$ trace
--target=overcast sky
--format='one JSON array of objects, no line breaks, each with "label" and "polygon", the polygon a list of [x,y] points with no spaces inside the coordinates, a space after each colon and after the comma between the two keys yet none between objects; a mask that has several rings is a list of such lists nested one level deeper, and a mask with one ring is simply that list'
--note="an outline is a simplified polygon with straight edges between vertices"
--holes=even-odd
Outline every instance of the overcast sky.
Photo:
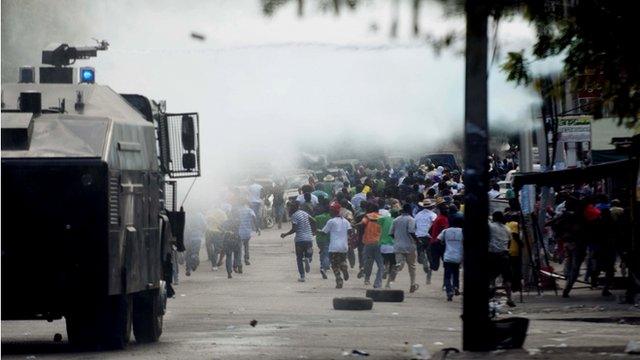
[{"label": "overcast sky", "polygon": [[[97,82],[108,85],[118,92],[140,93],[154,99],[166,99],[169,112],[198,111],[201,117],[201,134],[204,175],[193,188],[197,198],[203,198],[229,170],[248,156],[257,153],[282,165],[292,160],[298,144],[330,142],[347,134],[355,140],[365,139],[375,146],[393,146],[406,139],[428,143],[438,141],[463,128],[464,60],[460,53],[463,43],[436,55],[423,38],[412,37],[410,29],[410,1],[401,1],[399,36],[394,40],[389,37],[392,10],[389,1],[366,1],[357,11],[343,11],[339,18],[309,5],[302,20],[296,16],[295,1],[283,8],[270,18],[263,16],[259,1],[131,1],[117,0],[84,2],[69,0],[56,2],[27,0],[25,6],[58,6],[53,10],[62,14],[52,26],[80,28],[88,45],[92,38],[107,39],[111,44],[110,50],[83,64],[96,66]],[[530,117],[535,95],[506,81],[495,63],[490,72],[490,121],[516,122]],[[524,48],[533,44],[533,31],[523,20],[515,19],[500,24],[498,35],[501,53]],[[421,12],[422,32],[440,35],[452,30],[464,31],[463,18],[444,18],[438,5],[427,2]],[[33,49],[36,60],[43,45],[67,39],[49,38],[58,33],[33,20],[27,30],[39,35]],[[192,30],[205,35],[206,41],[197,41],[190,37]],[[3,31],[8,27],[3,11]],[[6,49],[3,43],[2,56],[4,62]]]}]

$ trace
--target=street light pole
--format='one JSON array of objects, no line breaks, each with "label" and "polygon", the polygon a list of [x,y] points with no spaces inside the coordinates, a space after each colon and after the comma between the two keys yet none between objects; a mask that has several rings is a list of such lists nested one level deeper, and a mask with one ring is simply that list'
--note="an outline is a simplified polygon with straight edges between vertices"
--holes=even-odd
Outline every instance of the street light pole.
[{"label": "street light pole", "polygon": [[465,152],[464,159],[465,169],[464,176],[465,190],[464,261],[463,330],[463,350],[468,351],[486,351],[494,348],[488,308],[489,296],[488,251],[489,232],[488,225],[488,155],[487,66],[488,44],[487,33],[488,11],[486,2],[482,0],[467,0],[465,6],[466,17],[465,86]]}]

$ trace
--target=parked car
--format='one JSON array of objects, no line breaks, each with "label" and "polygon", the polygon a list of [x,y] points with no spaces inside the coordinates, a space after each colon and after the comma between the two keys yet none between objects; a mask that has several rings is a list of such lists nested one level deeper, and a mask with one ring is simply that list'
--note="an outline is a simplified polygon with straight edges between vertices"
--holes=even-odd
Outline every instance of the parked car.
[{"label": "parked car", "polygon": [[420,160],[420,164],[426,164],[430,162],[437,167],[442,166],[451,170],[459,170],[462,168],[453,153],[435,153],[433,154],[427,154],[423,156]]}]

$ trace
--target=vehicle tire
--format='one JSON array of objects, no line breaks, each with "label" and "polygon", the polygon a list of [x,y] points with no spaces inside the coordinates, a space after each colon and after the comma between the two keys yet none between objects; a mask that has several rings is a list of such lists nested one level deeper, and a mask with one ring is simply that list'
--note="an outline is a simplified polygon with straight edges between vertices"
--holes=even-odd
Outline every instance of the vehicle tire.
[{"label": "vehicle tire", "polygon": [[335,310],[371,310],[373,306],[373,302],[370,298],[352,297],[342,297],[338,298],[333,298],[333,306]]},{"label": "vehicle tire", "polygon": [[366,297],[371,299],[375,302],[403,302],[404,298],[404,290],[387,290],[375,289],[371,289],[366,291]]},{"label": "vehicle tire", "polygon": [[130,339],[132,322],[132,307],[130,295],[116,295],[108,297],[92,308],[87,308],[80,306],[78,310],[73,311],[65,317],[68,339],[73,346],[86,349],[94,349],[115,350],[125,348]]},{"label": "vehicle tire", "polygon": [[144,343],[157,342],[162,333],[163,319],[164,313],[160,290],[156,289],[141,292],[133,296],[133,331],[135,338],[138,343]]}]

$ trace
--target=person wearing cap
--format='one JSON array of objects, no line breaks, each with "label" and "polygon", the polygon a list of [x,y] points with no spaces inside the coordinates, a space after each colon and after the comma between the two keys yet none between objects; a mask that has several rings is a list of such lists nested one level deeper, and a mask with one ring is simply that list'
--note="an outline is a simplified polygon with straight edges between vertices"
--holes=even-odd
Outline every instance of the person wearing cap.
[{"label": "person wearing cap", "polygon": [[333,184],[335,180],[334,176],[330,174],[327,174],[323,179],[322,185],[321,183],[316,186],[316,190],[321,190],[323,191],[331,197],[333,196],[334,192],[333,188]]},{"label": "person wearing cap", "polygon": [[434,221],[437,217],[436,213],[432,211],[435,207],[435,203],[431,199],[426,199],[418,203],[421,210],[416,213],[415,218],[416,229],[415,234],[418,240],[418,244],[417,248],[418,254],[418,262],[423,265],[423,269],[426,274],[426,283],[427,285],[431,283],[432,269],[429,262],[428,249],[431,242],[429,231]]},{"label": "person wearing cap", "polygon": [[380,207],[374,203],[366,203],[368,210],[358,225],[362,225],[364,230],[362,239],[363,245],[364,279],[364,285],[370,285],[370,279],[374,260],[377,267],[376,279],[375,277],[373,288],[381,288],[382,277],[384,266],[379,244],[381,228],[377,221],[380,216],[378,212]]},{"label": "person wearing cap", "polygon": [[[416,259],[416,246],[417,238],[415,234],[416,228],[416,224],[414,219],[411,215],[412,210],[410,204],[404,204],[402,210],[402,214],[393,221],[389,234],[394,240],[394,249],[396,256],[396,261],[401,264],[397,271],[400,271],[406,262],[410,278],[410,287],[409,291],[413,294],[419,287],[415,280],[416,274],[415,275]],[[392,276],[391,281],[395,280],[396,272],[389,275]]]},{"label": "person wearing cap", "polygon": [[348,243],[348,238],[352,230],[351,223],[340,215],[341,205],[334,201],[330,206],[330,210],[332,217],[324,226],[320,231],[329,235],[329,251],[331,266],[336,282],[336,288],[343,288],[343,281],[347,281],[349,277],[347,261]]}]

